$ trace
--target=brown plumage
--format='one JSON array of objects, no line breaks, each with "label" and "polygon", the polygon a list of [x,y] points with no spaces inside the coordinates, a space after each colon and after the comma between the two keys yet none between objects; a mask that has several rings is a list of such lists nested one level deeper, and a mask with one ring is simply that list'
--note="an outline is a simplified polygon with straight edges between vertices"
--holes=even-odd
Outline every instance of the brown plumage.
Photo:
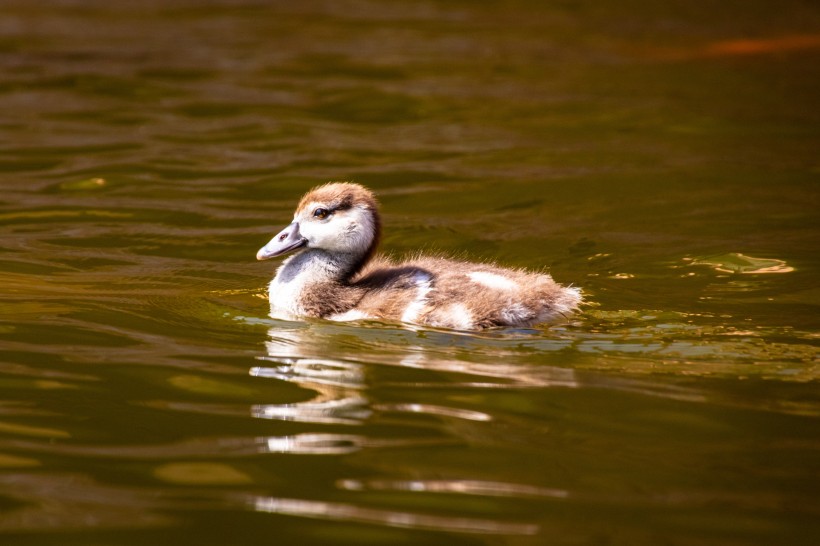
[{"label": "brown plumage", "polygon": [[361,185],[349,183],[330,183],[313,189],[301,199],[294,215],[294,221],[258,252],[257,259],[265,259],[298,249],[298,253],[285,260],[270,283],[269,292],[272,315],[285,318],[311,316],[339,320],[375,318],[441,327],[469,330],[503,326],[526,326],[555,319],[573,312],[581,302],[580,290],[556,284],[548,274],[504,268],[491,264],[466,262],[434,256],[422,256],[395,263],[382,257],[373,257],[380,238],[381,224],[377,203],[372,193]]}]

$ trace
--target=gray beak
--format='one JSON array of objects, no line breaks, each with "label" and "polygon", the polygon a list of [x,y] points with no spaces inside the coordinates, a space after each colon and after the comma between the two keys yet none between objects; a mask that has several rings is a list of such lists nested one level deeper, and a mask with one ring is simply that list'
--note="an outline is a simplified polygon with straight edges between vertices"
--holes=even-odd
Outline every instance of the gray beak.
[{"label": "gray beak", "polygon": [[278,256],[307,245],[307,239],[301,236],[299,230],[299,223],[293,222],[275,236],[263,247],[257,252],[256,256],[257,260],[264,260]]}]

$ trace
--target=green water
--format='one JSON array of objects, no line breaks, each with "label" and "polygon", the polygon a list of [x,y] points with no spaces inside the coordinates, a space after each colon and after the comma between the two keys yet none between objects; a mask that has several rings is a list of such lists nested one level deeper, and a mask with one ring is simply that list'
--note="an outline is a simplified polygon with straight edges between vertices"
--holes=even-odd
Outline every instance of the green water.
[{"label": "green water", "polygon": [[[0,11],[0,543],[22,545],[446,544],[451,545],[631,544],[816,544],[820,537],[820,406],[818,253],[820,158],[820,9],[812,2],[458,2],[6,1]],[[276,263],[254,261],[256,250],[290,220],[293,205],[308,188],[329,180],[354,180],[373,188],[382,202],[386,232],[382,249],[396,255],[424,249],[516,267],[549,268],[557,281],[582,287],[590,304],[565,323],[474,334],[408,328],[390,323],[281,322],[268,318],[265,288]]]}]

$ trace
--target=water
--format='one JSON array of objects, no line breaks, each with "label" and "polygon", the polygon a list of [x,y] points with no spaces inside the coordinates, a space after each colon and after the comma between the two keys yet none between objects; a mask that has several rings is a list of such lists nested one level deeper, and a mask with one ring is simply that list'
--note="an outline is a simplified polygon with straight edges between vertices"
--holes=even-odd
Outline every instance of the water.
[{"label": "water", "polygon": [[[506,2],[192,2],[28,2],[4,1],[0,23],[0,185],[0,534],[4,544],[400,544],[815,544],[820,536],[817,275],[820,9],[809,3],[730,2],[705,9],[685,3]],[[255,251],[289,221],[293,204],[310,186],[330,180],[356,180],[378,192],[387,224],[383,250],[399,255],[422,248],[519,267],[548,267],[558,281],[584,287],[590,305],[566,323],[477,334],[419,329],[384,323],[281,322],[267,318],[265,287],[275,264],[254,262]]]}]

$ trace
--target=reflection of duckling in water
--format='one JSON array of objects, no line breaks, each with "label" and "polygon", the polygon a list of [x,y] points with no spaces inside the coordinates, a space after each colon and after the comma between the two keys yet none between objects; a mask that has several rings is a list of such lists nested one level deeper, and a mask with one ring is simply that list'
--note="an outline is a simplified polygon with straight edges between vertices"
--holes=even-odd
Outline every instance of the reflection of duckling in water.
[{"label": "reflection of duckling in water", "polygon": [[525,326],[552,320],[575,310],[581,302],[580,289],[558,285],[548,274],[502,268],[494,265],[471,263],[437,257],[422,256],[395,264],[382,257],[373,257],[379,241],[381,224],[376,201],[372,193],[361,185],[349,183],[330,183],[313,189],[302,198],[294,214],[294,220],[257,253],[257,259],[263,260],[294,251],[298,252],[283,262],[269,286],[269,294],[272,317],[320,317],[333,320],[382,319],[440,327],[470,330],[501,326]]}]

